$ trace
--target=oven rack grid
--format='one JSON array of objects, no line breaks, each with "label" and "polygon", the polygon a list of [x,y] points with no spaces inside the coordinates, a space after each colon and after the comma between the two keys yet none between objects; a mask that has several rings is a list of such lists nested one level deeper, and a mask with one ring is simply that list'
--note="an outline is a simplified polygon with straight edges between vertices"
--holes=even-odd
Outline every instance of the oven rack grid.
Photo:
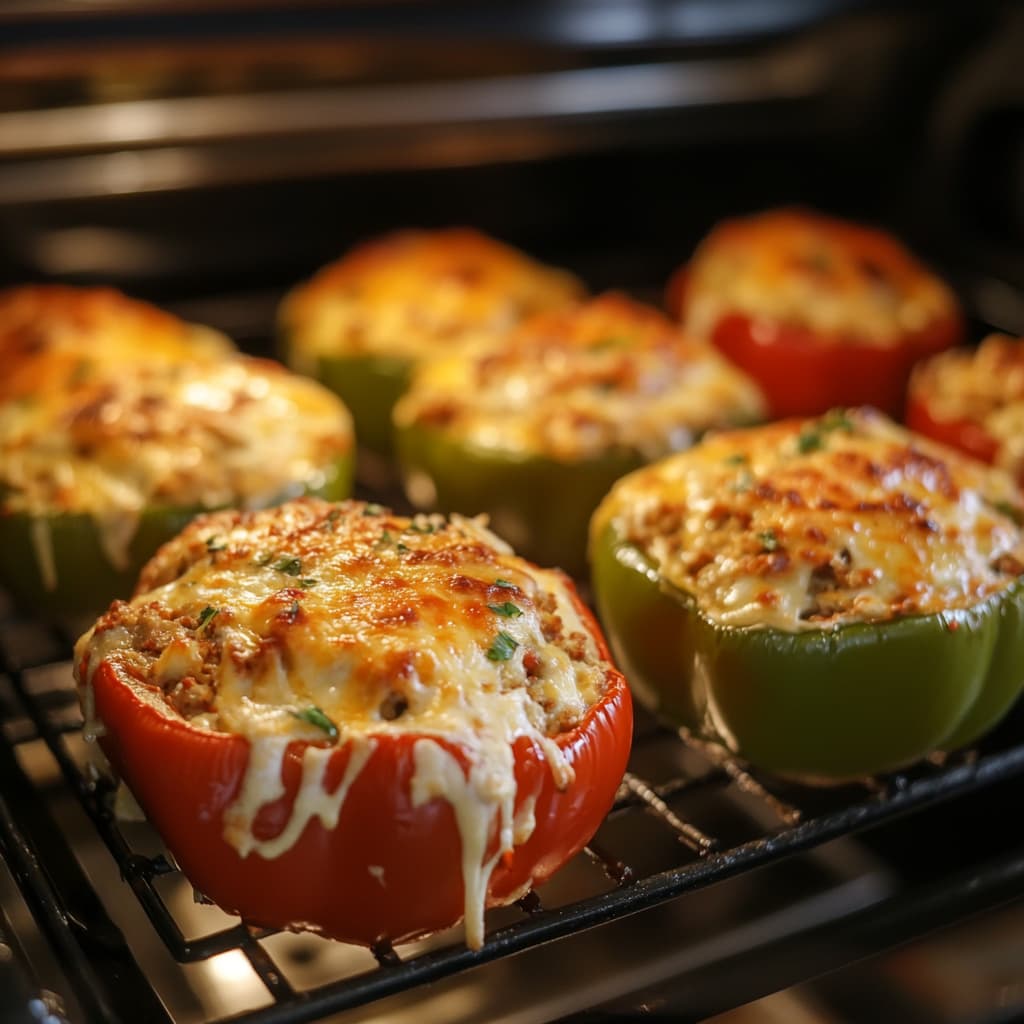
[{"label": "oven rack grid", "polygon": [[[297,1024],[363,1005],[640,911],[751,869],[1024,772],[1024,747],[1015,728],[1001,728],[978,749],[924,763],[901,773],[833,789],[810,789],[763,779],[716,748],[664,728],[640,712],[630,765],[604,826],[580,856],[598,865],[602,883],[560,905],[545,906],[545,889],[520,899],[518,918],[489,926],[483,949],[471,951],[457,938],[411,954],[388,946],[372,950],[377,965],[309,989],[296,989],[262,941],[272,933],[238,924],[188,939],[158,890],[158,880],[177,871],[168,854],[145,855],[133,849],[112,810],[112,787],[95,781],[72,756],[66,739],[81,730],[65,637],[39,623],[7,616],[0,621],[0,804],[0,852],[45,937],[62,961],[72,989],[89,1021],[172,1021],[106,906],[123,894],[94,889],[47,808],[45,798],[18,759],[19,746],[40,740],[117,865],[125,887],[130,888],[171,956],[180,964],[195,963],[229,951],[241,951],[267,991],[268,1005],[217,1019],[250,1024]],[[673,837],[678,862],[652,872],[634,867],[604,833],[609,826],[640,814]],[[738,840],[716,836],[685,812],[688,798],[728,793],[755,803],[761,826]],[[686,770],[663,778],[648,778],[642,767],[648,752],[666,746],[686,762]]]}]

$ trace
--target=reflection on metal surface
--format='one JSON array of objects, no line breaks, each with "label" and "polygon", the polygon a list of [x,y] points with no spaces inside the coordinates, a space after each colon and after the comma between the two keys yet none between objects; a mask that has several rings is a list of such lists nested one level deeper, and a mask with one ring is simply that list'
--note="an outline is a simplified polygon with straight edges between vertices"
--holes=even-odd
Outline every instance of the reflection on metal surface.
[{"label": "reflection on metal surface", "polygon": [[607,124],[616,123],[620,143],[633,132],[643,134],[646,119],[757,102],[761,105],[807,99],[821,88],[828,69],[822,53],[792,45],[780,51],[743,60],[701,60],[516,75],[475,80],[247,95],[150,100],[0,114],[0,203],[31,202],[54,198],[118,195],[238,181],[267,180],[332,172],[408,166],[443,166],[499,159],[528,159],[607,144]]}]

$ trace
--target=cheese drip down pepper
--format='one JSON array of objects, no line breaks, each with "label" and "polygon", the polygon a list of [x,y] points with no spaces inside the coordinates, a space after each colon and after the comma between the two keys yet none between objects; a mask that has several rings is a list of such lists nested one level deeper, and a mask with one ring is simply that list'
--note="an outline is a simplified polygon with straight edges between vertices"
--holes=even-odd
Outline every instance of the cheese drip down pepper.
[{"label": "cheese drip down pepper", "polygon": [[616,655],[637,691],[666,716],[772,772],[808,781],[837,781],[897,769],[931,753],[971,743],[998,722],[1017,698],[1024,678],[1024,546],[1019,525],[1024,502],[1012,479],[902,429],[875,412],[864,409],[833,412],[815,420],[790,420],[747,431],[722,432],[693,449],[626,477],[609,494],[592,521],[591,552],[595,599]]},{"label": "cheese drip down pepper", "polygon": [[88,726],[195,886],[218,904],[255,924],[310,929],[360,944],[410,939],[464,920],[470,946],[483,943],[485,907],[509,903],[546,878],[590,840],[613,799],[631,746],[631,707],[625,682],[609,661],[601,634],[565,576],[521,560],[478,522],[457,517],[399,517],[376,505],[301,499],[268,511],[201,516],[148,563],[131,603],[116,602],[76,647],[77,674]]}]

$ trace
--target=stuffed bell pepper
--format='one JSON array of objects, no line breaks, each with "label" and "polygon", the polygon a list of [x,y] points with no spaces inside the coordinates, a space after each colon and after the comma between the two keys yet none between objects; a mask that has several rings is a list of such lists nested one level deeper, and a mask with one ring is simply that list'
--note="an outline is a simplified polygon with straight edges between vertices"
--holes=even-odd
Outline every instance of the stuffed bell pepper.
[{"label": "stuffed bell pepper", "polygon": [[343,398],[352,412],[360,451],[389,458],[392,452],[391,410],[406,388],[412,368],[424,357],[450,351],[469,337],[504,331],[531,312],[567,304],[583,294],[582,284],[568,272],[539,264],[515,249],[471,229],[456,228],[431,231],[403,231],[360,245],[286,296],[278,319],[286,360],[294,369],[319,379]]},{"label": "stuffed bell pepper", "polygon": [[687,452],[642,469],[617,484],[592,521],[592,574],[596,603],[621,665],[636,690],[666,718],[719,743],[762,769],[803,781],[842,781],[897,769],[929,754],[970,744],[998,722],[1017,698],[1024,678],[1024,544],[1020,526],[1024,502],[1011,477],[900,428],[875,411],[860,409],[717,434]]},{"label": "stuffed bell pepper", "polygon": [[959,348],[937,355],[916,366],[909,385],[906,416],[908,427],[1004,469],[1024,485],[1024,340],[993,333],[976,348]]},{"label": "stuffed bell pepper", "polygon": [[421,365],[395,412],[397,453],[408,496],[416,507],[487,514],[495,530],[534,560],[558,565],[577,576],[585,571],[587,522],[613,481],[648,461],[688,446],[707,429],[755,421],[764,414],[758,387],[709,346],[688,339],[658,311],[613,292],[573,307],[533,316],[496,345],[485,345]]},{"label": "stuffed bell pepper", "polygon": [[252,925],[312,930],[353,943],[401,942],[464,921],[467,943],[476,949],[484,941],[486,908],[510,903],[552,874],[590,840],[613,801],[629,754],[632,730],[630,694],[592,617],[562,573],[528,564],[478,522],[455,516],[399,516],[378,505],[304,498],[262,512],[218,512],[197,519],[147,564],[131,602],[115,602],[76,646],[76,670],[88,737],[94,737],[199,892]]},{"label": "stuffed bell pepper", "polygon": [[963,316],[952,290],[886,231],[800,209],[781,209],[719,223],[698,247],[690,261],[675,273],[667,288],[667,303],[694,335],[711,341],[761,384],[773,417],[820,414],[833,406],[869,403],[897,417],[902,414],[907,378],[915,361],[958,342],[963,336]]},{"label": "stuffed bell pepper", "polygon": [[341,498],[349,493],[353,443],[350,417],[338,398],[325,389],[268,361],[241,356],[216,333],[182,324],[173,317],[108,290],[31,288],[14,290],[0,297],[0,346],[6,373],[0,388],[0,582],[26,610],[62,621],[94,616],[116,596],[127,596],[143,562],[198,511],[232,505],[259,506],[309,491]]}]

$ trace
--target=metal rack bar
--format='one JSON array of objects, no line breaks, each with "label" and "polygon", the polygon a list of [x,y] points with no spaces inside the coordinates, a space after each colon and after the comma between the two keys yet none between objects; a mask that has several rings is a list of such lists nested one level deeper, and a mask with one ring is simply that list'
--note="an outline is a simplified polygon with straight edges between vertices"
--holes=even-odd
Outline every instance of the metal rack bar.
[{"label": "metal rack bar", "polygon": [[[35,692],[24,676],[32,666],[12,660],[12,686],[33,729],[18,733],[19,741],[41,738],[171,954],[182,964],[240,950],[273,1000],[271,1005],[221,1019],[249,1024],[296,1024],[372,1002],[675,899],[682,894],[890,819],[1024,772],[1024,745],[919,768],[871,786],[856,787],[825,797],[807,793],[813,812],[780,798],[743,766],[691,739],[686,746],[707,759],[706,768],[694,777],[682,775],[655,783],[634,772],[628,772],[609,818],[641,813],[663,826],[689,855],[671,869],[643,874],[602,837],[584,850],[611,885],[561,906],[546,907],[534,893],[520,901],[521,919],[490,931],[483,949],[474,951],[456,943],[405,958],[388,945],[372,950],[378,964],[370,969],[298,992],[261,941],[268,934],[237,925],[188,940],[154,885],[154,879],[178,870],[162,856],[146,857],[132,850],[110,809],[112,791],[85,777],[69,753],[64,737],[74,727],[56,716],[68,707],[49,691]],[[18,881],[32,897],[32,907],[53,945],[72,958],[74,977],[91,1017],[117,1023],[138,1020],[139,986],[156,1005],[159,997],[139,971],[119,932],[103,911],[102,895],[92,889],[60,836],[33,829],[46,853],[45,870],[34,850],[21,841],[25,816],[46,814],[14,754],[15,740],[0,744],[0,771],[15,805],[0,802],[0,853],[18,869]],[[757,837],[731,846],[692,822],[677,807],[692,795],[716,797],[715,789],[733,788],[759,803],[779,825],[759,828]],[[637,733],[638,750],[655,743],[688,741],[653,724]],[[130,984],[118,987],[97,983],[94,974],[109,967],[130,974]],[[163,1009],[146,1020],[168,1020]],[[99,955],[92,947],[101,936]],[[129,1012],[117,999],[131,1002]]]}]

